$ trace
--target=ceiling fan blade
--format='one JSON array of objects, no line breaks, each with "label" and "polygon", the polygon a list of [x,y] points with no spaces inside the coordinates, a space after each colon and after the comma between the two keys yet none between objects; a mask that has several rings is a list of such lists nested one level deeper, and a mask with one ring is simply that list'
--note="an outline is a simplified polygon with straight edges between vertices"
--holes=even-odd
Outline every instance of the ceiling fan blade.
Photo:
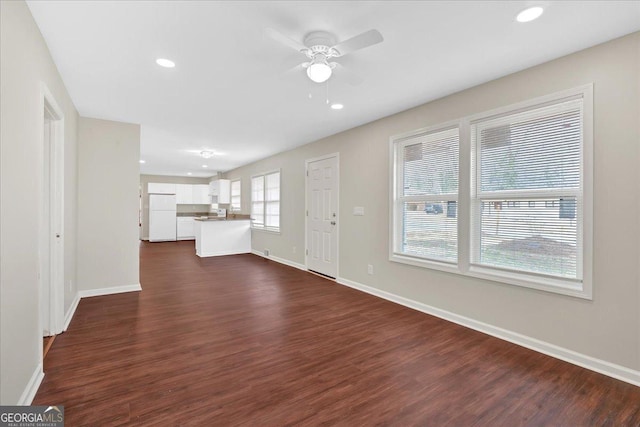
[{"label": "ceiling fan blade", "polygon": [[286,70],[285,70],[283,74],[288,75],[296,74],[300,73],[300,74],[304,73],[305,67],[304,68],[303,64],[298,64],[298,65],[291,67]]},{"label": "ceiling fan blade", "polygon": [[275,40],[300,52],[303,52],[309,49],[301,43],[294,40],[271,28],[266,28],[265,32],[269,37]]},{"label": "ceiling fan blade", "polygon": [[341,56],[357,50],[362,49],[381,42],[384,40],[379,31],[375,30],[370,30],[351,38],[332,47],[339,54],[336,56]]},{"label": "ceiling fan blade", "polygon": [[352,86],[358,86],[364,82],[364,78],[357,74],[351,71],[339,63],[336,63],[336,70],[337,68],[336,77],[342,79],[348,84]]}]

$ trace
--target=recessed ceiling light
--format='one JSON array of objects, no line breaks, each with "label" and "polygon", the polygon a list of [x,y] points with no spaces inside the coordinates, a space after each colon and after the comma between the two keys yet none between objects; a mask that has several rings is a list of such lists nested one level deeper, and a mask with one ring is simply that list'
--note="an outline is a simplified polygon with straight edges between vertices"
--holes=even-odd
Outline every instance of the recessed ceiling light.
[{"label": "recessed ceiling light", "polygon": [[190,172],[188,172],[187,175],[192,175],[192,173]]},{"label": "recessed ceiling light", "polygon": [[139,159],[139,163],[142,164],[146,163],[146,161],[141,159],[140,161]]},{"label": "recessed ceiling light", "polygon": [[542,15],[544,11],[542,7],[531,7],[522,11],[517,15],[516,20],[521,23],[533,21]]},{"label": "recessed ceiling light", "polygon": [[156,63],[160,66],[167,68],[171,68],[175,67],[175,63],[172,61],[168,59],[162,58],[158,58],[156,61]]},{"label": "recessed ceiling light", "polygon": [[331,108],[335,110],[340,110],[344,108],[343,104],[337,103],[335,103],[331,105]]},{"label": "recessed ceiling light", "polygon": [[208,168],[208,165],[202,165],[203,168]]},{"label": "recessed ceiling light", "polygon": [[201,157],[208,159],[214,157],[215,153],[213,151],[209,150],[205,150],[200,152]]}]

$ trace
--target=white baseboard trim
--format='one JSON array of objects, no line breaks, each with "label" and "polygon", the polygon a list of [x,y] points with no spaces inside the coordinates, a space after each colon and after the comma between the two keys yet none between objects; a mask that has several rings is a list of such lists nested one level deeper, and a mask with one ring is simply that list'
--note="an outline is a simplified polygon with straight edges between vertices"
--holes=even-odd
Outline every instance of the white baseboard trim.
[{"label": "white baseboard trim", "polygon": [[39,363],[36,368],[31,377],[17,403],[17,405],[22,406],[26,406],[31,405],[36,394],[41,384],[44,377],[43,367],[42,363]]},{"label": "white baseboard trim", "polygon": [[63,332],[67,330],[72,319],[74,315],[81,298],[79,293],[80,292],[76,293],[75,297],[70,306],[65,316],[64,324],[63,328]]},{"label": "white baseboard trim", "polygon": [[[75,313],[81,298],[122,293],[128,292],[141,291],[142,289],[140,284],[131,285],[78,291],[65,316],[63,331],[66,331]],[[28,383],[17,404],[20,405],[30,405],[32,402],[41,384],[44,377],[43,366],[41,362],[37,367]]]},{"label": "white baseboard trim", "polygon": [[131,292],[141,291],[142,289],[140,284],[132,284],[134,285],[129,285],[113,287],[95,289],[87,290],[82,290],[78,292],[80,298],[85,298],[90,297],[107,295]]},{"label": "white baseboard trim", "polygon": [[353,288],[384,299],[407,307],[469,328],[504,340],[573,364],[608,376],[640,387],[640,371],[635,370],[586,355],[549,343],[511,331],[431,306],[391,293],[343,278],[337,278],[337,283]]},{"label": "white baseboard trim", "polygon": [[305,265],[272,255],[266,256],[262,253],[256,250],[252,250],[251,252],[252,254],[260,256],[264,258],[272,260],[279,263],[299,269],[304,271],[308,271]]}]

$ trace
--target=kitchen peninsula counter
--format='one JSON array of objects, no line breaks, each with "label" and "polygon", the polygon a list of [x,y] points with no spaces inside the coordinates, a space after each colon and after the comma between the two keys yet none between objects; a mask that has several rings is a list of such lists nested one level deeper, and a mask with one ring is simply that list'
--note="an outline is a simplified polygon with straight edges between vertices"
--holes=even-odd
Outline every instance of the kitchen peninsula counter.
[{"label": "kitchen peninsula counter", "polygon": [[232,218],[216,217],[200,218],[196,217],[195,220],[197,221],[201,221],[205,222],[210,221],[249,221],[249,218]]},{"label": "kitchen peninsula counter", "polygon": [[196,254],[201,257],[207,257],[247,253],[251,253],[251,235],[250,220],[248,216],[244,217],[237,216],[224,218],[215,217],[201,218],[195,218],[195,232]]}]

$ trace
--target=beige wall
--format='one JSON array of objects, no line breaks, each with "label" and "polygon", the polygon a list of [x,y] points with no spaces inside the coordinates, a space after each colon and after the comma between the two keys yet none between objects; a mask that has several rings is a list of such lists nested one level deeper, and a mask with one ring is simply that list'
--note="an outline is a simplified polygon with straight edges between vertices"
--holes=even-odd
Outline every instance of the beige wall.
[{"label": "beige wall", "polygon": [[[141,240],[148,240],[149,205],[149,196],[147,190],[147,183],[164,183],[187,184],[209,184],[211,178],[199,178],[156,175],[148,175],[140,174],[140,187],[142,198],[142,226],[140,227],[139,234]],[[210,205],[178,205],[177,212],[209,212],[210,208]]]},{"label": "beige wall", "polygon": [[38,121],[42,117],[40,83],[45,83],[63,112],[65,133],[64,137],[65,165],[64,208],[65,212],[64,247],[65,313],[77,292],[76,269],[76,238],[77,168],[76,164],[77,142],[76,134],[78,115],[26,4],[21,1],[0,1],[0,192],[0,336],[0,404],[8,405],[17,403],[26,386],[38,368],[42,335],[39,322],[38,253],[39,212],[41,208],[42,150],[40,143],[41,130]]},{"label": "beige wall", "polygon": [[[640,194],[639,190],[640,100],[640,32],[455,94],[444,98],[228,172],[225,177],[232,179],[242,177],[243,213],[249,213],[250,175],[279,168],[282,170],[281,235],[255,230],[252,235],[253,250],[269,248],[271,254],[304,265],[304,160],[338,151],[340,156],[340,202],[339,277],[366,285],[619,365],[640,371],[640,300],[638,263],[639,252]],[[594,298],[590,301],[395,263],[388,261],[389,199],[389,136],[586,84],[592,82],[594,86],[594,143],[595,147],[594,186]],[[364,206],[366,216],[352,216],[353,206]],[[375,275],[367,275],[367,264],[373,264]]]},{"label": "beige wall", "polygon": [[138,195],[139,173],[140,129],[139,125],[80,117],[78,127],[79,150],[78,155],[78,286],[81,291],[134,285],[139,284]]}]

